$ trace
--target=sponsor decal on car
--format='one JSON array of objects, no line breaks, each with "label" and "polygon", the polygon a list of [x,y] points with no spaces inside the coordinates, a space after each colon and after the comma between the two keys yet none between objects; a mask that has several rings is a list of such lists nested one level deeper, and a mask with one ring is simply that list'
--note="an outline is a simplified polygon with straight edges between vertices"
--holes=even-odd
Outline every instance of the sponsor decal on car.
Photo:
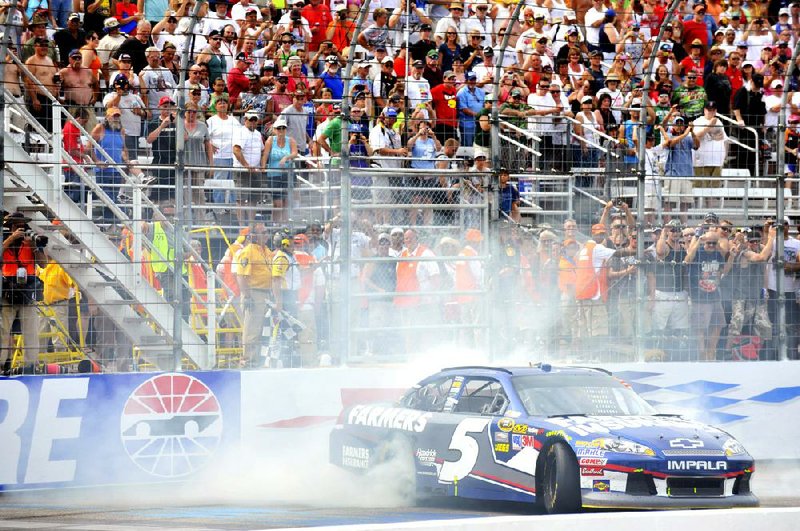
[{"label": "sponsor decal on car", "polygon": [[563,430],[556,430],[554,431],[547,431],[545,434],[546,437],[559,437],[563,438],[568,441],[571,440],[571,436],[567,435]]},{"label": "sponsor decal on car", "polygon": [[607,459],[603,458],[585,457],[579,458],[579,465],[584,466],[603,466],[607,464]]},{"label": "sponsor decal on car", "polygon": [[696,449],[704,447],[704,442],[698,439],[682,438],[677,438],[669,441],[670,448]]},{"label": "sponsor decal on car", "polygon": [[509,452],[510,447],[508,443],[495,443],[494,448],[496,452],[501,452],[505,453]]},{"label": "sponsor decal on car", "polygon": [[727,470],[727,462],[723,461],[684,460],[686,461],[668,461],[668,470],[683,471],[716,471]]},{"label": "sponsor decal on car", "polygon": [[511,439],[512,448],[515,450],[520,450],[526,447],[535,447],[535,439],[533,435],[528,435],[512,434]]},{"label": "sponsor decal on car", "polygon": [[430,466],[434,465],[437,455],[437,451],[434,449],[428,449],[418,448],[415,454],[417,459],[419,463],[423,465]]},{"label": "sponsor decal on car", "polygon": [[591,467],[593,466],[585,467],[580,467],[580,472],[581,476],[604,476],[604,471],[602,467]]},{"label": "sponsor decal on car", "polygon": [[703,426],[697,423],[677,418],[646,416],[612,417],[589,416],[587,417],[554,418],[550,421],[579,436],[587,436],[591,434],[606,434],[613,430],[618,430],[628,428],[659,427],[692,427]]},{"label": "sponsor decal on car", "polygon": [[370,453],[368,448],[348,446],[349,445],[342,445],[342,465],[354,468],[368,469],[369,459]]},{"label": "sponsor decal on car", "polygon": [[592,480],[592,490],[595,492],[610,492],[610,480]]},{"label": "sponsor decal on car", "polygon": [[508,443],[509,441],[509,434],[506,432],[495,432],[494,435],[494,442],[497,443]]},{"label": "sponsor decal on car", "polygon": [[460,377],[460,376],[455,378],[451,385],[451,391],[454,390],[460,389],[463,383],[463,377]]},{"label": "sponsor decal on car", "polygon": [[347,423],[353,425],[359,425],[380,428],[390,428],[413,432],[420,432],[424,431],[428,421],[432,416],[432,413],[400,408],[389,408],[380,406],[362,405],[357,405],[350,411],[347,419]]},{"label": "sponsor decal on car", "polygon": [[576,447],[598,447],[600,443],[596,440],[589,440],[591,441],[583,440],[579,440],[574,443]]},{"label": "sponsor decal on car", "polygon": [[529,429],[528,425],[524,424],[515,424],[512,429],[512,433],[519,434],[527,434]]},{"label": "sponsor decal on car", "polygon": [[513,419],[506,417],[504,417],[498,420],[497,425],[500,430],[504,432],[509,432],[513,430],[515,423]]},{"label": "sponsor decal on car", "polygon": [[596,448],[587,448],[576,448],[576,457],[604,457],[607,451]]}]

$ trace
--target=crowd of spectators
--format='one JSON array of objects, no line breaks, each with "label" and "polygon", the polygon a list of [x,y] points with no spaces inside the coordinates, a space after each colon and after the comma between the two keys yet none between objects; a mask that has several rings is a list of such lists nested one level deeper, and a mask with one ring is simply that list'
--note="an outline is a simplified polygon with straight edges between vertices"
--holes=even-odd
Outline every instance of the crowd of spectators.
[{"label": "crowd of spectators", "polygon": [[[9,62],[4,84],[47,130],[53,123],[49,91],[73,112],[85,108],[92,134],[118,163],[152,155],[158,179],[152,194],[157,201],[174,198],[174,122],[185,118],[195,151],[186,162],[203,166],[192,174],[191,185],[201,188],[206,178],[233,179],[240,188],[284,187],[287,179],[274,179],[275,172],[287,169],[290,158],[265,151],[267,139],[278,134],[273,127],[280,116],[298,156],[334,157],[342,153],[341,120],[347,121],[348,144],[358,166],[371,162],[382,167],[428,167],[449,142],[491,158],[491,105],[498,107],[502,120],[519,128],[503,132],[530,148],[502,150],[502,165],[517,171],[535,168],[546,171],[611,166],[626,172],[639,168],[640,110],[644,106],[646,136],[653,136],[653,156],[643,164],[652,177],[647,202],[683,209],[692,201],[692,187],[716,187],[722,167],[744,168],[756,175],[756,148],[762,160],[776,144],[778,115],[784,91],[789,92],[786,162],[792,177],[795,171],[800,105],[796,74],[782,87],[800,26],[800,3],[683,1],[668,22],[665,0],[622,3],[598,0],[571,6],[549,0],[526,4],[513,21],[514,3],[498,2],[372,2],[364,25],[356,36],[359,4],[302,0],[267,4],[214,2],[199,6],[197,23],[192,24],[193,2],[148,1],[83,4],[83,12],[64,14],[45,4],[4,10],[11,53],[24,62],[33,78]],[[229,192],[196,193],[195,203],[243,203],[258,198]],[[104,135],[118,110],[125,143],[117,147],[115,135]],[[188,48],[189,64],[183,86],[179,86],[181,53]],[[97,179],[119,185],[120,175],[106,168]],[[263,138],[259,147],[245,131],[250,119]],[[77,157],[86,164],[100,159],[91,148]],[[647,95],[642,93],[652,57],[655,62]],[[340,118],[342,98],[348,98],[349,115]],[[277,189],[277,222],[285,192]],[[354,62],[350,79],[343,78],[348,60]],[[417,141],[421,130],[437,142]],[[655,50],[657,31],[663,26],[663,39]],[[596,185],[596,178],[584,177],[579,184]],[[359,186],[376,184],[367,177]]]},{"label": "crowd of spectators", "polygon": [[[435,2],[371,1],[365,25],[357,32],[358,2],[299,0],[200,4],[194,22],[195,1],[98,1],[69,12],[37,2],[2,7],[9,46],[3,87],[48,131],[52,129],[52,93],[117,164],[152,159],[151,199],[167,206],[182,192],[194,218],[213,220],[221,205],[252,206],[270,200],[271,223],[285,223],[292,166],[325,159],[334,167],[344,147],[350,153],[354,201],[401,205],[396,209],[371,210],[364,224],[382,231],[397,225],[413,228],[454,223],[453,210],[434,208],[437,202],[479,203],[491,172],[498,176],[502,217],[519,222],[521,197],[509,174],[530,169],[565,171],[613,165],[623,173],[645,167],[647,222],[659,208],[675,214],[650,252],[654,302],[681,302],[658,294],[684,290],[659,289],[659,277],[681,277],[693,323],[703,323],[703,343],[684,350],[702,359],[712,359],[720,332],[741,329],[733,301],[745,301],[742,313],[751,315],[750,297],[733,290],[723,315],[708,305],[710,281],[693,282],[707,273],[706,260],[736,270],[740,255],[758,263],[769,255],[768,229],[723,236],[723,221],[704,223],[696,239],[678,237],[687,227],[693,188],[719,187],[722,167],[735,167],[757,173],[755,147],[763,161],[780,134],[785,136],[787,175],[794,177],[800,140],[800,96],[797,73],[784,80],[800,29],[800,3],[683,1],[668,22],[664,0],[573,2],[572,7],[556,0],[537,0],[523,6],[514,20],[515,4],[507,1]],[[645,265],[630,262],[628,249],[636,234],[614,241],[613,222],[604,247],[599,227],[590,229],[597,247],[540,233],[529,269],[567,278],[553,263],[608,258],[609,277],[630,288],[631,272]],[[594,295],[575,305],[575,330],[565,335],[563,327],[547,341],[580,340],[597,325],[616,336],[630,334],[630,312],[621,304],[598,304]],[[108,196],[117,199],[122,180],[119,172],[85,142],[73,123],[64,124],[63,145],[74,161],[85,165]],[[175,191],[177,131],[183,130],[189,188]],[[492,146],[492,110],[508,125],[502,132],[529,150]],[[653,322],[660,330],[690,314],[676,304]],[[236,208],[239,227],[258,226],[256,208]],[[68,168],[65,178],[74,201],[86,200],[77,175]],[[428,241],[439,253],[463,252],[466,241]],[[364,246],[380,256],[384,238],[364,228]],[[503,244],[531,246],[515,229],[501,232]],[[783,94],[788,93],[788,128],[777,130]],[[206,180],[234,181],[235,187],[203,191]],[[430,311],[405,310],[408,322],[431,320]],[[418,169],[418,174],[362,171],[369,167]],[[711,234],[717,234],[721,256],[709,258]],[[646,127],[645,161],[639,161],[640,127]],[[608,297],[629,302],[630,291],[609,289]],[[478,228],[476,212],[464,211],[465,227]],[[774,316],[756,312],[764,337],[765,322],[774,323]],[[587,172],[578,185],[595,186],[598,178]],[[188,50],[189,68],[181,72],[181,55]],[[537,269],[544,256],[554,259],[549,268]],[[560,283],[547,284],[561,302]],[[524,268],[509,265],[506,274],[519,275]],[[469,148],[469,158],[457,157],[460,147]],[[491,168],[497,152],[504,167]],[[675,254],[683,241],[689,256]],[[348,62],[353,61],[351,77],[343,76]],[[651,58],[656,61],[645,93]],[[431,170],[463,170],[459,176]],[[408,253],[427,252],[407,243]],[[605,329],[597,313],[606,308]],[[657,34],[662,28],[664,37],[655,50]],[[509,252],[512,262],[527,254]],[[17,57],[31,73],[16,67]],[[430,203],[432,208],[402,208]]]}]

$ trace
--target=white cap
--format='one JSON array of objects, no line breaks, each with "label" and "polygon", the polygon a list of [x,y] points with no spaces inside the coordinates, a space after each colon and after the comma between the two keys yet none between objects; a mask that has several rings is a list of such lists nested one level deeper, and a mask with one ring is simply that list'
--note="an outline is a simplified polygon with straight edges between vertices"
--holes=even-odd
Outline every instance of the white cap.
[{"label": "white cap", "polygon": [[790,9],[785,7],[780,9],[778,14],[781,15],[790,15]]},{"label": "white cap", "polygon": [[581,104],[586,103],[593,103],[593,97],[588,95],[586,96],[584,96],[581,100]]},{"label": "white cap", "polygon": [[272,128],[282,127],[288,127],[286,120],[282,117],[280,117],[274,121]]},{"label": "white cap", "polygon": [[770,86],[771,88],[775,88],[779,86],[782,87],[783,87],[783,81],[780,79],[775,79],[771,82]]}]

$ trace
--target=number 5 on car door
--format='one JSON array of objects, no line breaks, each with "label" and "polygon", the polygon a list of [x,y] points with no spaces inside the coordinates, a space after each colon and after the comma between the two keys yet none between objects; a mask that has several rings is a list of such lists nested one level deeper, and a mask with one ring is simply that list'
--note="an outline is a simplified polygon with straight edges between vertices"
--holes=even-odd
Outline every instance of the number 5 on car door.
[{"label": "number 5 on car door", "polygon": [[491,419],[479,418],[468,418],[461,421],[456,428],[451,439],[449,449],[459,451],[461,455],[457,461],[445,461],[442,465],[439,477],[441,482],[449,483],[455,481],[460,481],[472,471],[478,458],[479,448],[479,443],[475,436],[485,430]]}]

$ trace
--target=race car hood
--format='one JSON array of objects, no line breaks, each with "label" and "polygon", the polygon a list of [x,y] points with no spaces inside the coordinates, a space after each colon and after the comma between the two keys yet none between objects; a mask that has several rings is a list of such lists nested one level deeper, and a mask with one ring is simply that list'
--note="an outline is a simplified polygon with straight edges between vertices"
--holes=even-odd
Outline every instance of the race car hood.
[{"label": "race car hood", "polygon": [[549,423],[556,424],[567,434],[579,440],[590,440],[605,437],[620,437],[647,446],[658,453],[666,455],[699,455],[724,452],[723,445],[732,437],[726,433],[707,425],[678,417],[656,416],[625,416],[615,417],[593,416],[574,416],[570,417],[556,417],[547,419]]}]

